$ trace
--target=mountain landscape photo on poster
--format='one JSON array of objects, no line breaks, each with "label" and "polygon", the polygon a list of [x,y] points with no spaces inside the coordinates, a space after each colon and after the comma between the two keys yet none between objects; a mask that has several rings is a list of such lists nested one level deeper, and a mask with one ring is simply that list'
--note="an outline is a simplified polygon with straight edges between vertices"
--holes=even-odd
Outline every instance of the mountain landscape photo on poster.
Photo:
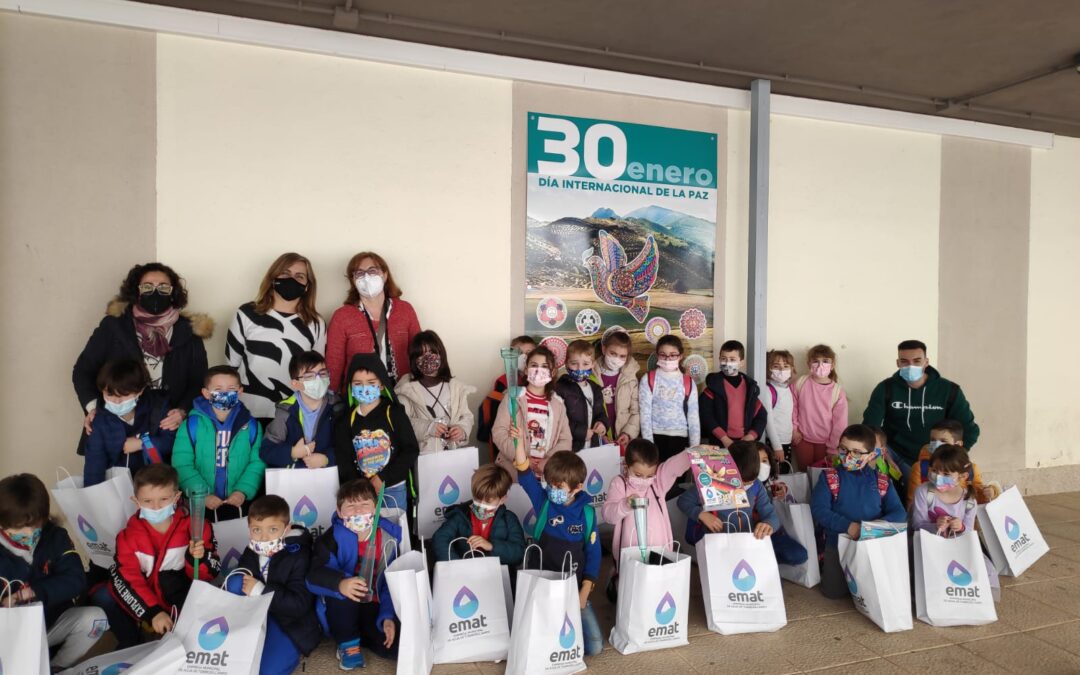
[{"label": "mountain landscape photo on poster", "polygon": [[539,336],[561,361],[567,343],[577,338],[598,339],[608,331],[622,329],[631,334],[634,356],[644,366],[652,367],[655,341],[667,333],[681,337],[687,349],[684,365],[699,380],[710,368],[714,332],[713,317],[717,198],[717,137],[712,133],[531,112],[528,116],[528,154],[526,252],[526,332]]}]

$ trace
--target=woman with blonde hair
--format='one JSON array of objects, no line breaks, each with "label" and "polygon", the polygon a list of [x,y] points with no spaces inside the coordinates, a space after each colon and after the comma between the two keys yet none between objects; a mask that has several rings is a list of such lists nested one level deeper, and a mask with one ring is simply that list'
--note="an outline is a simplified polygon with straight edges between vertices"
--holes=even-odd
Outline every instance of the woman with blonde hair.
[{"label": "woman with blonde hair", "polygon": [[226,355],[229,364],[239,370],[244,388],[241,399],[254,417],[265,421],[274,418],[276,404],[294,393],[290,385],[289,364],[294,355],[313,350],[321,353],[325,350],[327,334],[325,322],[316,310],[316,278],[309,259],[297,253],[289,252],[281,255],[273,262],[262,279],[256,299],[241,306],[237,311],[227,336]]}]

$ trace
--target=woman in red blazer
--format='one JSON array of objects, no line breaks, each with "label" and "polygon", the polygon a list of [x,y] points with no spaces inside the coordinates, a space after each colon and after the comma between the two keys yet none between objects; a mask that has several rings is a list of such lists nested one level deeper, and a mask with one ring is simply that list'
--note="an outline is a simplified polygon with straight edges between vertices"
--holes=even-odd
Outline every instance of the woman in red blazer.
[{"label": "woman in red blazer", "polygon": [[397,378],[409,372],[408,347],[411,340],[421,329],[417,316],[411,304],[401,299],[401,290],[396,284],[385,260],[378,253],[362,252],[353,256],[347,265],[346,276],[351,286],[344,304],[333,313],[328,328],[326,361],[330,374],[332,388],[340,394],[344,394],[343,380],[347,365],[356,353],[377,353],[386,366],[389,375],[395,382],[386,383],[392,389]]}]

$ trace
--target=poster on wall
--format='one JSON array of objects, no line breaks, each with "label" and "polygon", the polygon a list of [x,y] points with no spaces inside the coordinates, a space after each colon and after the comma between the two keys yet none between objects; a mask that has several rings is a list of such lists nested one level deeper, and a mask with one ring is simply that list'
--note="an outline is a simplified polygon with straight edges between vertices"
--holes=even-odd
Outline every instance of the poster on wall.
[{"label": "poster on wall", "polygon": [[655,342],[666,333],[681,337],[686,347],[685,368],[700,382],[710,368],[713,344],[713,289],[716,252],[717,177],[717,136],[713,133],[532,112],[528,114],[525,332],[540,337],[562,362],[566,344],[578,338],[597,340],[609,331],[625,330],[632,338],[632,354],[642,367],[654,368]]}]

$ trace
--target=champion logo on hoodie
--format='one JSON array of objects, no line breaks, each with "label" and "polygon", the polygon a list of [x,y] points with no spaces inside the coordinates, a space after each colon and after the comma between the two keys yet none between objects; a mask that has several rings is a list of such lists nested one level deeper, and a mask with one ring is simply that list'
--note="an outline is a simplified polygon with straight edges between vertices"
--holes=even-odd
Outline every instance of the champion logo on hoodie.
[{"label": "champion logo on hoodie", "polygon": [[910,405],[902,401],[893,401],[891,407],[898,410],[919,411],[931,411],[929,410],[943,411],[945,407],[938,405],[931,404],[917,405]]}]

